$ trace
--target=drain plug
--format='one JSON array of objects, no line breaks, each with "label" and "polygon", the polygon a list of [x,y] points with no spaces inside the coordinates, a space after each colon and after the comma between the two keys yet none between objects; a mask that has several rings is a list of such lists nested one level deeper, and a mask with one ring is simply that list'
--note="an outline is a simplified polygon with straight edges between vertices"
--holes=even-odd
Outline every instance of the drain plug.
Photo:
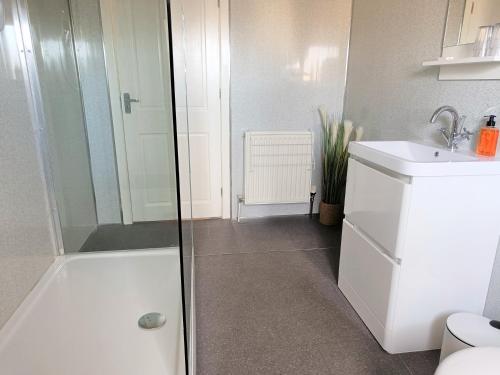
[{"label": "drain plug", "polygon": [[151,313],[149,313],[142,315],[138,321],[139,328],[140,327],[144,329],[151,329],[158,328],[162,326],[166,323],[166,318],[164,314],[156,312],[150,312]]}]

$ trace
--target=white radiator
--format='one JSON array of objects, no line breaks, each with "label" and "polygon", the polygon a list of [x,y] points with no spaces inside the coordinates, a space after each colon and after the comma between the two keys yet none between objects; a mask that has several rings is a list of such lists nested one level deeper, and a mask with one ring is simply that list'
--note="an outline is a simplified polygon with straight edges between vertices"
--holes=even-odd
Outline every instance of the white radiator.
[{"label": "white radiator", "polygon": [[275,132],[245,132],[245,149],[244,200],[245,204],[268,204],[291,203],[302,203],[309,202],[311,186],[311,178],[313,167],[313,133],[304,131],[299,132],[283,131]]}]

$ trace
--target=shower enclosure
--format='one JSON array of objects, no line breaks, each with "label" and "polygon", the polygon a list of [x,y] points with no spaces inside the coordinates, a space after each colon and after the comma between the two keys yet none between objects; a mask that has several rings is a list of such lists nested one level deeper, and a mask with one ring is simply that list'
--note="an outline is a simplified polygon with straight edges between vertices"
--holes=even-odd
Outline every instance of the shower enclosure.
[{"label": "shower enclosure", "polygon": [[30,106],[19,111],[30,111],[42,170],[46,181],[56,257],[54,262],[11,318],[0,330],[0,373],[5,374],[181,374],[194,373],[193,310],[193,263],[192,224],[190,220],[190,174],[181,173],[185,181],[180,181],[179,168],[189,171],[189,165],[179,165],[179,160],[189,160],[189,143],[179,151],[177,140],[179,124],[189,132],[188,117],[177,120],[176,112],[187,108],[185,76],[176,77],[175,71],[185,71],[182,0],[0,0],[1,63],[6,64],[6,41],[16,48]]}]

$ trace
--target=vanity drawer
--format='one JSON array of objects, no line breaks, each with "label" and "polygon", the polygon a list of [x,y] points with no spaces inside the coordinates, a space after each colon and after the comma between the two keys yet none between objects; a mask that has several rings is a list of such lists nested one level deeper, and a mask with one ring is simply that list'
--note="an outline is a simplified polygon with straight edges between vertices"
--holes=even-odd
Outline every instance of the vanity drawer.
[{"label": "vanity drawer", "polygon": [[398,258],[402,256],[402,240],[405,236],[406,220],[408,212],[411,189],[410,180],[405,177],[399,178],[391,176],[368,166],[351,158],[349,162],[346,191],[345,214],[348,221],[357,227],[392,256]]},{"label": "vanity drawer", "polygon": [[388,341],[388,333],[392,324],[393,314],[395,304],[400,271],[400,265],[392,259],[349,223],[344,219],[339,272],[339,287],[359,315],[384,348]]}]

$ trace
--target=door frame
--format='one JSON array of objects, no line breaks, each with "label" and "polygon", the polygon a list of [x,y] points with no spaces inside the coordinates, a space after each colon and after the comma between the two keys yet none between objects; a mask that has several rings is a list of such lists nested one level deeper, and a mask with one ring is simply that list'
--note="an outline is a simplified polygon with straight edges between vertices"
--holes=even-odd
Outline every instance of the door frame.
[{"label": "door frame", "polygon": [[[113,38],[112,19],[112,0],[99,0],[100,8],[104,50],[113,126],[114,140],[123,224],[133,224],[132,209],[132,201],[129,180],[128,165],[125,142],[125,134],[121,100],[121,95],[115,50]],[[229,26],[229,0],[219,0],[219,42],[220,64],[220,90],[221,134],[221,192],[222,198],[221,217],[226,219],[231,217],[230,151],[230,53]]]},{"label": "door frame", "polygon": [[121,101],[121,93],[120,89],[113,37],[112,20],[112,0],[99,0],[102,29],[102,34],[108,87],[112,117],[112,125],[114,137],[114,144],[117,168],[122,217],[123,224],[132,224],[132,206],[125,141],[125,135]]},{"label": "door frame", "polygon": [[219,34],[220,64],[220,108],[221,130],[221,154],[222,212],[222,218],[227,219],[231,218],[231,128],[230,105],[230,84],[231,80],[230,69],[230,0],[218,0],[219,10]]}]

